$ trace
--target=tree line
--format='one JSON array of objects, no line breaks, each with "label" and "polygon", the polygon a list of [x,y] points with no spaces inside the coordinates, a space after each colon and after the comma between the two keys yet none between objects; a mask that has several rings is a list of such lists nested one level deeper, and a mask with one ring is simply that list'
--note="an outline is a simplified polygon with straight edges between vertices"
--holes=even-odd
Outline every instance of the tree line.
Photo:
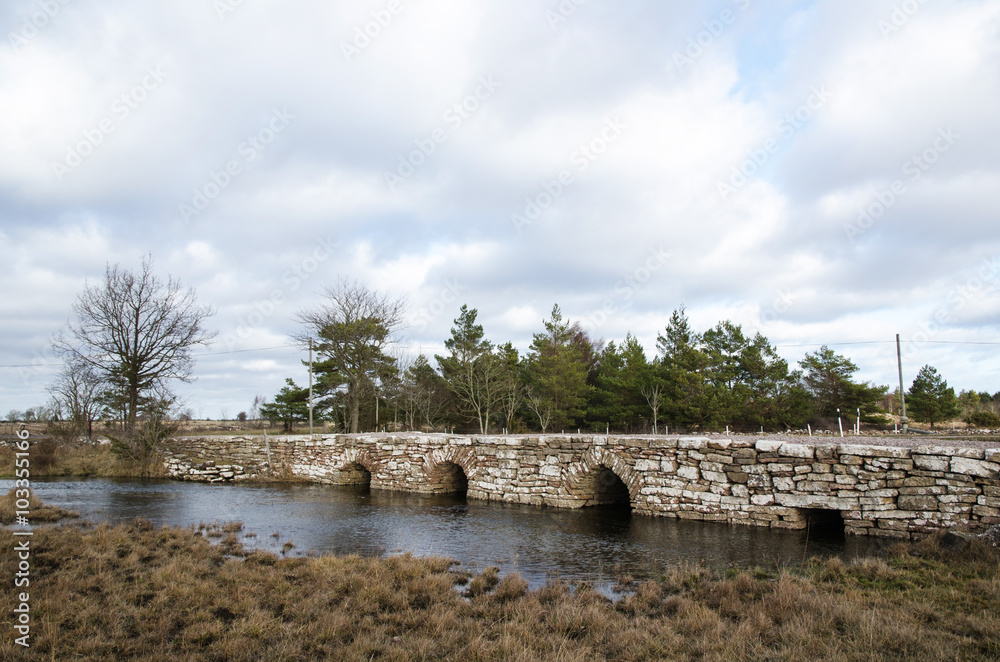
[{"label": "tree line", "polygon": [[[488,338],[475,309],[463,304],[441,355],[408,357],[391,352],[392,339],[402,322],[403,304],[354,281],[343,280],[326,291],[324,305],[299,314],[302,331],[296,338],[303,345],[310,340],[318,358],[314,364],[313,417],[346,432],[387,429],[459,430],[482,433],[501,431],[613,430],[624,433],[709,430],[766,431],[836,426],[838,416],[872,425],[888,425],[890,413],[898,413],[898,390],[857,380],[858,366],[826,346],[806,355],[793,369],[763,334],[746,335],[740,325],[726,320],[702,332],[693,329],[683,306],[674,310],[665,328],[659,333],[653,359],[631,333],[619,342],[594,339],[581,325],[566,318],[556,304],[524,355],[509,342],[499,343]],[[987,394],[963,395],[964,404],[933,366],[923,366],[907,394],[910,419],[935,425],[959,415],[962,403],[983,422],[991,422],[993,397]],[[289,430],[308,417],[308,389],[291,379],[261,410],[263,416]]]},{"label": "tree line", "polygon": [[[898,413],[898,391],[856,379],[857,365],[824,345],[791,367],[762,333],[746,334],[740,325],[726,320],[707,330],[693,330],[683,305],[675,310],[657,339],[653,358],[630,333],[621,342],[597,340],[555,306],[525,352],[488,338],[475,309],[463,304],[440,355],[407,356],[394,351],[405,316],[405,303],[355,281],[342,279],[326,290],[319,306],[298,312],[300,327],[293,340],[314,352],[313,418],[347,432],[383,429],[540,432],[576,429],[625,432],[786,430],[836,425],[837,415],[875,425],[887,425],[889,413]],[[205,327],[215,310],[198,304],[195,293],[172,278],[158,278],[147,255],[136,272],[108,265],[102,284],[86,285],[73,307],[74,317],[53,339],[53,347],[64,359],[64,368],[49,389],[53,400],[46,406],[7,413],[8,420],[63,420],[72,434],[84,434],[92,420],[118,421],[124,451],[141,454],[167,431],[162,422],[180,416],[170,382],[191,380],[196,346],[208,346],[215,334]],[[923,366],[906,395],[911,418],[934,425],[963,413],[969,422],[980,427],[1000,427],[1000,393],[955,392],[932,366]],[[289,378],[270,403],[262,396],[255,398],[249,417],[267,419],[289,430],[309,417],[309,389]]]}]

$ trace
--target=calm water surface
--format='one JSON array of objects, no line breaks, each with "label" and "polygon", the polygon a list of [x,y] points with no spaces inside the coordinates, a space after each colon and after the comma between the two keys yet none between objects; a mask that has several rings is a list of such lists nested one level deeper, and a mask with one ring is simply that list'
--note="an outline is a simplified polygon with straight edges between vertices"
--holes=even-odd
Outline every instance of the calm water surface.
[{"label": "calm water surface", "polygon": [[[468,571],[494,565],[504,572],[518,571],[535,587],[552,577],[588,582],[605,589],[626,573],[638,579],[654,577],[678,562],[749,566],[801,561],[806,547],[806,532],[775,532],[761,528],[633,515],[626,509],[602,508],[567,510],[467,500],[463,497],[420,495],[324,485],[213,485],[181,482],[104,479],[32,480],[35,493],[45,502],[79,511],[84,518],[117,523],[145,517],[158,525],[188,526],[214,522],[241,521],[245,525],[241,535],[257,534],[244,540],[248,546],[277,552],[288,541],[295,545],[290,553],[324,552],[382,555],[409,552],[419,555],[442,555],[459,561]],[[852,557],[877,551],[879,541],[840,535],[825,535],[812,531],[807,542],[809,555]],[[0,487],[5,493],[14,482],[0,479]]]}]

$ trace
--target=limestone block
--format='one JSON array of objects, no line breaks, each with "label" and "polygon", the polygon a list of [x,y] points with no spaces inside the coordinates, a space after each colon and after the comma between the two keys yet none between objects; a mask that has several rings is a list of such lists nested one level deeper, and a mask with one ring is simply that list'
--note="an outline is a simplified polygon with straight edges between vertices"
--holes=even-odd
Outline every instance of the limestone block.
[{"label": "limestone block", "polygon": [[793,490],[795,486],[793,481],[790,478],[776,477],[773,479],[773,483],[775,490],[786,492],[789,492]]},{"label": "limestone block", "polygon": [[755,443],[755,448],[758,452],[771,453],[777,453],[783,444],[784,442],[768,440],[760,440]]},{"label": "limestone block", "polygon": [[897,502],[899,508],[904,510],[919,511],[932,511],[938,509],[938,500],[934,496],[900,495]]},{"label": "limestone block", "polygon": [[754,495],[750,497],[751,504],[759,506],[768,506],[774,503],[775,497],[771,494],[760,494],[758,495]]},{"label": "limestone block", "polygon": [[810,473],[805,475],[805,479],[809,481],[818,482],[823,482],[832,483],[836,482],[835,477],[831,474],[822,474]]},{"label": "limestone block", "polygon": [[650,440],[649,444],[650,448],[671,449],[676,449],[678,445],[678,440],[675,438],[669,438],[665,439],[661,438],[655,438]]},{"label": "limestone block", "polygon": [[693,481],[699,480],[700,476],[700,472],[697,467],[689,466],[682,466],[677,469],[676,474],[678,476]]},{"label": "limestone block", "polygon": [[947,490],[942,486],[932,485],[934,486],[922,487],[901,487],[897,489],[900,496],[907,496],[914,495],[921,496],[944,495]]},{"label": "limestone block", "polygon": [[727,471],[726,475],[731,483],[744,484],[748,483],[749,477],[747,473],[741,472],[731,471]]},{"label": "limestone block", "polygon": [[949,447],[926,445],[922,446],[918,446],[913,449],[913,454],[932,455],[941,456],[946,458],[957,457],[961,457],[975,459],[984,459],[984,451],[981,449],[961,447]]},{"label": "limestone block", "polygon": [[793,508],[819,508],[837,510],[850,510],[858,508],[859,504],[857,499],[849,499],[816,494],[804,495],[778,493],[774,495],[775,501],[778,505]]},{"label": "limestone block", "polygon": [[[896,458],[909,459],[911,454],[910,449],[893,447],[856,444],[841,444],[837,447],[840,455],[849,455],[870,458]],[[841,456],[841,461],[846,464],[843,460]]]},{"label": "limestone block", "polygon": [[703,479],[716,483],[728,483],[728,477],[726,473],[722,472],[704,470],[701,472]]},{"label": "limestone block", "polygon": [[677,439],[677,447],[680,449],[700,449],[707,448],[709,440],[707,437],[681,437]]},{"label": "limestone block", "polygon": [[1000,465],[999,463],[961,457],[953,457],[951,460],[951,472],[969,476],[975,476],[983,478],[996,478],[1000,470]]},{"label": "limestone block", "polygon": [[815,459],[815,454],[814,447],[802,444],[784,443],[779,446],[778,453],[780,456],[805,459]]}]

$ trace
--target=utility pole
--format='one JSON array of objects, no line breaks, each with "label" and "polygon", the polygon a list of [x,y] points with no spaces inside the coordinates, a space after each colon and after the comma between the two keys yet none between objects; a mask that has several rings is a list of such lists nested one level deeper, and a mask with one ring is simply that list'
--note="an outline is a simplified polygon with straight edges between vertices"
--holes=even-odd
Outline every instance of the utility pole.
[{"label": "utility pole", "polygon": [[901,417],[900,421],[902,426],[902,434],[908,434],[908,419],[906,413],[905,395],[904,390],[901,357],[900,335],[897,332],[896,336],[899,382],[899,388],[901,411]]},{"label": "utility pole", "polygon": [[309,401],[308,405],[309,411],[309,432],[310,436],[313,435],[313,351],[312,340],[310,336],[309,341]]}]

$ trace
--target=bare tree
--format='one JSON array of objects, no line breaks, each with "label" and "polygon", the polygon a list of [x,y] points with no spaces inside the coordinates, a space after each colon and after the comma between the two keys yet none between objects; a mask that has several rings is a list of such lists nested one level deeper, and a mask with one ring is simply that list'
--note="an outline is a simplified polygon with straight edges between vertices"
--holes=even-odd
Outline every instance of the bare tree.
[{"label": "bare tree", "polygon": [[266,395],[258,394],[253,399],[249,414],[249,418],[256,426],[260,427],[261,412],[261,408],[266,402]]},{"label": "bare tree", "polygon": [[394,359],[384,351],[392,341],[392,335],[401,324],[405,310],[405,302],[372,290],[359,281],[342,278],[335,285],[325,289],[326,302],[316,309],[301,311],[297,317],[305,327],[304,331],[296,336],[296,340],[304,346],[312,339],[321,363],[314,366],[314,371],[326,374],[325,387],[332,390],[346,383],[351,433],[358,432],[359,402],[363,388],[369,383],[374,383],[388,366],[394,364]]},{"label": "bare tree", "polygon": [[647,402],[651,409],[653,414],[653,433],[657,435],[658,425],[658,413],[661,403],[662,385],[657,383],[641,387],[642,395],[646,398]]},{"label": "bare tree", "polygon": [[193,289],[183,289],[180,283],[170,276],[165,283],[153,273],[152,257],[145,256],[137,273],[108,264],[103,285],[87,285],[72,308],[77,320],[68,322],[66,330],[52,339],[55,350],[69,360],[91,366],[106,382],[122,384],[126,433],[133,433],[143,395],[152,391],[164,391],[169,380],[189,381],[194,362],[190,349],[198,345],[207,345],[215,334],[204,329],[202,324],[215,312],[211,307],[198,305]]},{"label": "bare tree", "polygon": [[526,391],[525,400],[529,406],[539,419],[539,423],[543,434],[544,434],[551,421],[552,415],[552,409],[551,405],[547,404],[529,388]]},{"label": "bare tree", "polygon": [[97,416],[101,408],[100,398],[107,386],[93,366],[78,360],[71,359],[65,365],[54,383],[47,388],[61,411],[67,418],[75,435],[82,435],[88,432],[88,426]]}]

